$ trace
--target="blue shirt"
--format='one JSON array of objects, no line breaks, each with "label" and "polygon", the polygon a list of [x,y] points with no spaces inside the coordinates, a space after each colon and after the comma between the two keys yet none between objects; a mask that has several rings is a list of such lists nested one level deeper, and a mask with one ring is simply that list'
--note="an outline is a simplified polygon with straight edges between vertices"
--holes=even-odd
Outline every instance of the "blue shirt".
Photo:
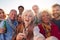
[{"label": "blue shirt", "polygon": [[[9,26],[8,22],[6,22],[7,32],[5,34],[5,39],[8,40],[12,40],[12,36],[14,35],[14,31],[10,25]],[[13,24],[14,26],[15,24],[15,28],[16,27],[18,23],[16,22],[18,21],[14,21]]]}]

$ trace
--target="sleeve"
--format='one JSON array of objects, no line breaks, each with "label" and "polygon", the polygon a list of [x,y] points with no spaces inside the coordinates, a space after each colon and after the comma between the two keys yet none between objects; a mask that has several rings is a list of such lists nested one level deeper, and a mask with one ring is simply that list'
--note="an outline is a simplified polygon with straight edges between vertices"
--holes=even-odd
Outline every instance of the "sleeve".
[{"label": "sleeve", "polygon": [[35,28],[34,26],[33,32],[34,36],[39,34],[39,30],[40,31],[37,25]]},{"label": "sleeve", "polygon": [[37,40],[43,39],[41,40],[45,40],[45,37],[39,32],[40,30],[37,25],[35,28],[34,26],[33,32],[34,36],[33,39],[35,40],[39,39]]},{"label": "sleeve", "polygon": [[35,28],[34,26],[33,32],[34,36],[36,36],[45,37],[39,32],[40,30],[38,27],[39,26],[36,26]]}]

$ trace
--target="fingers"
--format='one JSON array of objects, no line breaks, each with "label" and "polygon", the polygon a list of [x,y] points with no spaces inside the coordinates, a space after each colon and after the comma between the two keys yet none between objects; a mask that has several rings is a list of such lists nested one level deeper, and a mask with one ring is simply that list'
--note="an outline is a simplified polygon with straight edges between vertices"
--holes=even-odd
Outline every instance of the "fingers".
[{"label": "fingers", "polygon": [[0,29],[0,33],[4,33],[5,30],[1,28]]},{"label": "fingers", "polygon": [[26,38],[26,35],[23,33],[19,33],[16,38],[16,40],[23,40],[21,39]]}]

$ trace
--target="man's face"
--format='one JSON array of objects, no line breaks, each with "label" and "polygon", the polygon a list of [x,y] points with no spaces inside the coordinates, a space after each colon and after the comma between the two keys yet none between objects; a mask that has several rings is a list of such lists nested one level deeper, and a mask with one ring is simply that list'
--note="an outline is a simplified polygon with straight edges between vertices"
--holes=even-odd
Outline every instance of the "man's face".
[{"label": "man's face", "polygon": [[11,11],[9,15],[9,16],[11,20],[15,20],[17,16],[17,12],[15,11]]},{"label": "man's face", "polygon": [[17,10],[19,10],[19,13],[21,13],[25,10],[21,7]]},{"label": "man's face", "polygon": [[35,13],[37,13],[39,10],[38,6],[33,6],[32,8]]},{"label": "man's face", "polygon": [[60,16],[60,7],[58,6],[52,8],[53,14],[54,17],[57,18]]}]

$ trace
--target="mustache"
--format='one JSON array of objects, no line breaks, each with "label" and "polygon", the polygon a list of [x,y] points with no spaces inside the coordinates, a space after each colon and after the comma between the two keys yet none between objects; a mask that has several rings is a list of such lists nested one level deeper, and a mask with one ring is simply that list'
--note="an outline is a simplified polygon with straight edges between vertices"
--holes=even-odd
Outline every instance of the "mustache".
[{"label": "mustache", "polygon": [[60,13],[53,13],[53,16],[57,14],[59,17],[60,15]]}]

